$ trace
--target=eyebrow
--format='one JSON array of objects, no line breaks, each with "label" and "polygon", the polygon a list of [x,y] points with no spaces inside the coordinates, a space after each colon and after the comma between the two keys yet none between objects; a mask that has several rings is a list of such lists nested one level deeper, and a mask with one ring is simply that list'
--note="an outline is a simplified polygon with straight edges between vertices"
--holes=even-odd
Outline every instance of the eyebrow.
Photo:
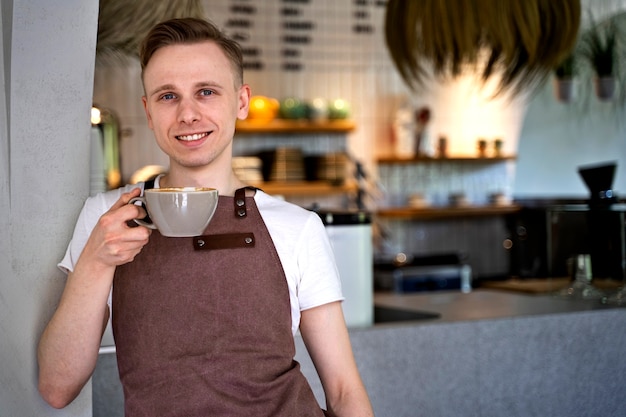
[{"label": "eyebrow", "polygon": [[149,92],[148,97],[150,97],[154,95],[163,91],[172,90],[174,90],[175,89],[173,85],[169,84],[165,84],[156,88]]},{"label": "eyebrow", "polygon": [[[161,92],[171,90],[176,90],[176,87],[172,84],[164,84],[152,90],[151,91],[148,96],[150,97]],[[203,88],[207,87],[220,89],[223,88],[219,83],[208,81],[203,81],[195,84],[194,86],[196,89]]]}]

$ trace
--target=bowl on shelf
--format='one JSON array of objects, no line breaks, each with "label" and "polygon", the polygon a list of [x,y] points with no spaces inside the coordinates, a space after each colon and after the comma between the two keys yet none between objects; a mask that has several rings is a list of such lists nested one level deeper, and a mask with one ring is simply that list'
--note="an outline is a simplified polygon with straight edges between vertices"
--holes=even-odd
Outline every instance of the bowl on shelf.
[{"label": "bowl on shelf", "polygon": [[263,96],[253,96],[250,100],[247,121],[269,122],[275,119],[278,115],[280,105],[278,101],[275,99]]},{"label": "bowl on shelf", "polygon": [[450,206],[455,207],[465,207],[470,205],[469,201],[464,193],[450,193],[448,201]]}]

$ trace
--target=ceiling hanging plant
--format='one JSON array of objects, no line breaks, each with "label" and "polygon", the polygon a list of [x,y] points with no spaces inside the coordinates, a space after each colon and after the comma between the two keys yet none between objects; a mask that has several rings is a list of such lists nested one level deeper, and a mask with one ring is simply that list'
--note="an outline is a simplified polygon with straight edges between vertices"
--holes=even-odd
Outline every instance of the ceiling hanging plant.
[{"label": "ceiling hanging plant", "polygon": [[130,56],[137,56],[139,51],[139,44],[143,38],[156,23],[170,18],[193,17],[204,18],[204,14],[201,0],[100,0],[99,7],[99,15],[96,54],[96,58],[100,61],[123,58]]},{"label": "ceiling hanging plant", "polygon": [[444,0],[388,0],[385,21],[385,40],[392,59],[401,76],[410,88],[417,91],[431,75],[437,78],[457,77],[470,65],[485,82],[495,75],[500,76],[498,93],[509,90],[519,92],[542,83],[551,72],[575,45],[580,23],[580,2],[575,0]]}]

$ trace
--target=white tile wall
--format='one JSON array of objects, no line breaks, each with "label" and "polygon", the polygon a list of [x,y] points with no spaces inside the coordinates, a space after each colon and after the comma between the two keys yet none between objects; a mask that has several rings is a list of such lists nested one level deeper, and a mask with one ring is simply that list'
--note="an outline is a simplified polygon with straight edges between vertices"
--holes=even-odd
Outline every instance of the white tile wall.
[{"label": "white tile wall", "polygon": [[450,194],[464,193],[469,203],[475,205],[483,205],[489,203],[489,194],[504,193],[507,197],[511,197],[510,185],[507,179],[512,175],[510,171],[514,169],[515,161],[487,162],[483,163],[456,161],[409,164],[381,164],[379,167],[380,185],[383,191],[378,206],[389,207],[407,206],[410,195],[421,194],[431,206],[447,206]]}]

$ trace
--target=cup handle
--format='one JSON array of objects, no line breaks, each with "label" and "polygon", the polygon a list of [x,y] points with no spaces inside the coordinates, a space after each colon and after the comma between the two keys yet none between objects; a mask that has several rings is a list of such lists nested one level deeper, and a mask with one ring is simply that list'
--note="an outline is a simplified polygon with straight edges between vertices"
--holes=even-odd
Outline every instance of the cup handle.
[{"label": "cup handle", "polygon": [[[152,229],[157,229],[157,228],[153,223],[144,221],[143,219],[133,219],[133,221],[139,225]],[[144,197],[135,197],[130,200],[128,204],[135,204],[136,202],[140,202],[142,207],[147,211],[146,206],[146,202]]]}]

